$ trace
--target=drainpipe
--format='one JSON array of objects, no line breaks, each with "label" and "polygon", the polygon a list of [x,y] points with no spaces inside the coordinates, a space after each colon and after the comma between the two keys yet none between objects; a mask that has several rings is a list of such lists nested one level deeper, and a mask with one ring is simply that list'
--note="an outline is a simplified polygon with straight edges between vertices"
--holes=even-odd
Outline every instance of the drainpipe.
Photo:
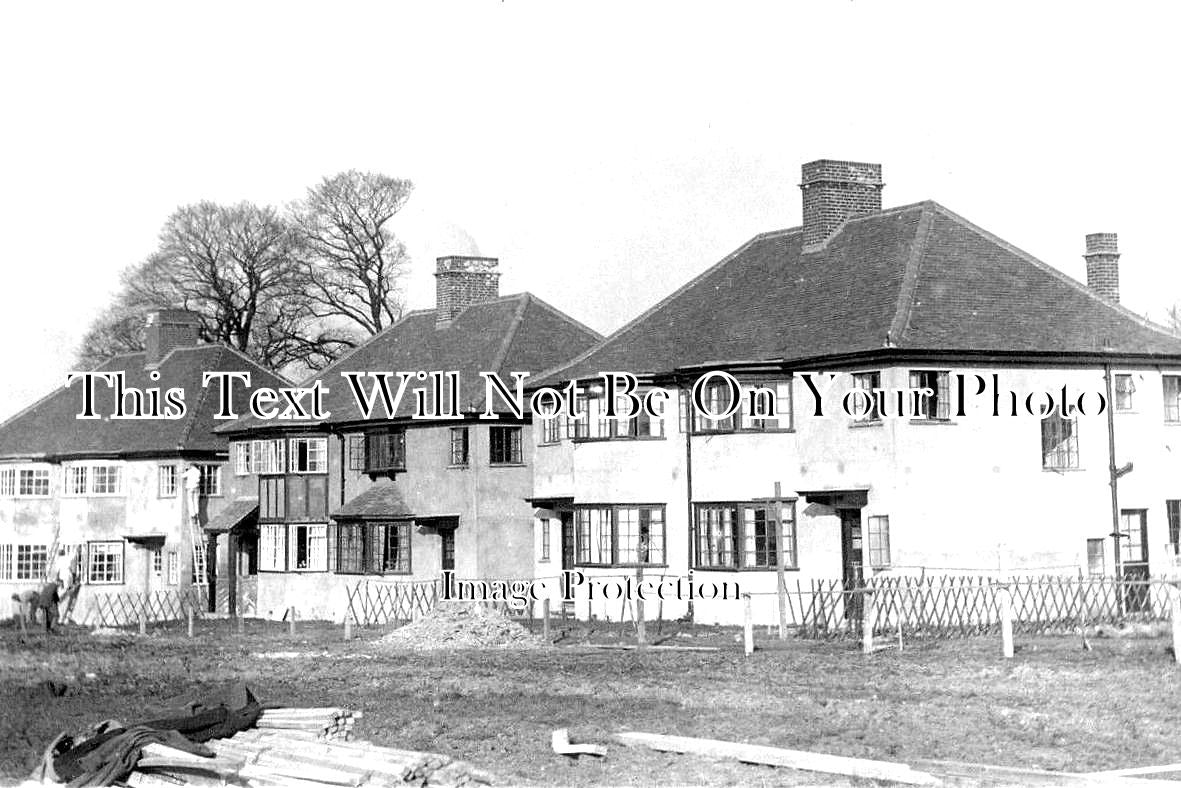
[{"label": "drainpipe", "polygon": [[[694,533],[694,520],[692,474],[692,459],[691,440],[693,429],[693,421],[692,402],[690,398],[686,403],[685,436],[686,494],[687,527],[686,531],[687,547],[687,569],[688,581],[691,587],[693,577]],[[690,622],[694,622],[694,602],[690,591],[690,597],[687,608],[688,617]],[[678,387],[678,396],[685,390]],[[680,405],[678,401],[678,420],[680,413]]]},{"label": "drainpipe", "polygon": [[1109,483],[1111,494],[1112,539],[1114,546],[1114,564],[1116,579],[1118,613],[1123,616],[1124,603],[1121,582],[1122,576],[1120,541],[1120,517],[1118,499],[1118,479],[1120,475],[1116,466],[1115,453],[1114,408],[1113,389],[1110,365],[1104,364],[1104,382],[1105,386],[1109,463]]}]

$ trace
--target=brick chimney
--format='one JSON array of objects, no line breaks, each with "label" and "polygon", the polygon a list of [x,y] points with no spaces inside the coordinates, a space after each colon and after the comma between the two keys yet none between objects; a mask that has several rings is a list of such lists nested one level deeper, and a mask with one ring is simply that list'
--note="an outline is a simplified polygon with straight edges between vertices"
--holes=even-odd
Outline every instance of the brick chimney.
[{"label": "brick chimney", "polygon": [[802,165],[803,219],[803,250],[807,252],[819,250],[840,228],[847,220],[880,211],[882,206],[881,191],[883,184],[880,164],[821,159]]},{"label": "brick chimney", "polygon": [[149,368],[156,367],[171,350],[180,347],[196,346],[199,342],[200,320],[196,314],[182,309],[162,309],[148,312],[145,329],[145,366]]},{"label": "brick chimney", "polygon": [[465,307],[497,298],[499,294],[498,258],[467,256],[447,256],[437,258],[436,285],[436,299],[437,327],[446,327]]},{"label": "brick chimney", "polygon": [[1095,233],[1086,235],[1086,252],[1084,256],[1086,262],[1088,287],[1102,298],[1115,303],[1119,303],[1119,272],[1118,263],[1120,256],[1118,249],[1118,236],[1114,233]]}]

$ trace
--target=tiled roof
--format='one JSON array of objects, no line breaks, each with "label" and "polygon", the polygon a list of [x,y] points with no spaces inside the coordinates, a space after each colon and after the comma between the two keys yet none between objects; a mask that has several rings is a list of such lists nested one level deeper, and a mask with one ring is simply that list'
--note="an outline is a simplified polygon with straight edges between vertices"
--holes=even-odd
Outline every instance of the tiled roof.
[{"label": "tiled roof", "polygon": [[[74,417],[82,410],[82,384],[77,378],[69,387],[59,388],[0,425],[0,458],[64,458],[86,456],[115,456],[225,451],[227,439],[212,432],[220,423],[213,418],[219,404],[215,384],[201,388],[202,373],[209,371],[250,371],[252,385],[281,386],[290,384],[240,353],[218,343],[172,349],[156,369],[160,379],[150,380],[142,352],[113,357],[97,369],[103,372],[125,371],[128,386],[140,389],[159,388],[162,392],[177,386],[185,391],[186,415],[180,419],[111,420],[107,416],[114,411],[114,391],[101,381],[95,385],[96,412],[105,418],[84,421]],[[236,391],[235,408],[240,411],[246,409],[249,390]]]},{"label": "tiled roof", "polygon": [[204,526],[205,532],[222,533],[230,531],[247,519],[257,515],[259,504],[258,497],[249,497],[235,500],[226,505],[223,509]]},{"label": "tiled roof", "polygon": [[386,517],[391,518],[405,518],[413,516],[394,482],[389,480],[382,480],[348,501],[338,510],[330,515],[333,519],[365,519]]},{"label": "tiled roof", "polygon": [[[466,307],[446,327],[437,327],[435,310],[414,311],[305,382],[304,386],[319,378],[329,390],[323,401],[331,416],[326,422],[332,424],[357,421],[362,418],[348,384],[340,372],[459,371],[463,408],[484,404],[484,381],[479,372],[495,371],[511,386],[510,372],[522,371],[534,374],[560,364],[595,345],[602,337],[529,293],[502,297]],[[291,422],[277,423],[245,418],[223,425],[223,433],[270,426],[290,426]],[[410,417],[415,404],[409,389],[423,384],[413,380],[398,407],[396,417]],[[384,409],[379,405],[373,418],[384,417]],[[366,386],[372,385],[371,379],[362,379]],[[391,380],[396,389],[397,378]]]},{"label": "tiled roof", "polygon": [[847,222],[818,252],[802,253],[800,228],[761,234],[588,352],[532,381],[537,384],[595,376],[609,369],[655,375],[698,365],[813,360],[887,348],[916,351],[1153,354],[1181,357],[1181,339],[1128,310],[1098,298],[1082,284],[981,229],[932,201],[887,210]]}]

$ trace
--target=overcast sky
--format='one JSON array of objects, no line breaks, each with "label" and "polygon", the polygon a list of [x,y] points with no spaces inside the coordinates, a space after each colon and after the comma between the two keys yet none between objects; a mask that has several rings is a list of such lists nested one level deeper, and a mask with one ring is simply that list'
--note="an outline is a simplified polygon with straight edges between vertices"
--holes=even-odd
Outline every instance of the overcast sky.
[{"label": "overcast sky", "polygon": [[77,340],[114,294],[119,271],[150,253],[162,222],[177,206],[203,199],[284,204],[323,176],[351,167],[411,178],[417,189],[396,225],[415,259],[406,290],[411,308],[433,307],[435,256],[478,251],[501,259],[501,293],[527,290],[606,334],[759,232],[800,224],[799,164],[822,156],[883,163],[887,207],[932,198],[1076,278],[1084,279],[1083,236],[1090,232],[1119,232],[1123,304],[1158,319],[1181,295],[1176,205],[1181,164],[1176,152],[1179,59],[1172,5],[840,2],[775,4],[540,3],[508,1],[464,3],[8,3],[0,11],[0,134],[0,334],[6,336],[0,419],[64,382]]}]

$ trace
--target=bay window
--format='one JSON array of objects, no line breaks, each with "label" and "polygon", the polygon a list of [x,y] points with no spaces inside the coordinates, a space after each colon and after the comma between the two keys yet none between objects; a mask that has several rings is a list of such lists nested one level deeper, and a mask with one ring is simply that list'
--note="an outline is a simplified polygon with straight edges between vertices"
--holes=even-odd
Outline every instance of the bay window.
[{"label": "bay window", "polygon": [[665,551],[666,543],[664,506],[650,505],[608,505],[604,506],[580,506],[575,508],[575,528],[576,560],[578,564],[590,566],[621,566],[666,565]]},{"label": "bay window", "polygon": [[[785,568],[796,569],[797,563],[794,499],[781,501],[697,504],[695,508],[696,517],[695,527],[696,567],[702,569],[756,570],[777,568],[781,550]],[[782,533],[782,545],[777,545],[777,533],[780,529]]]}]

